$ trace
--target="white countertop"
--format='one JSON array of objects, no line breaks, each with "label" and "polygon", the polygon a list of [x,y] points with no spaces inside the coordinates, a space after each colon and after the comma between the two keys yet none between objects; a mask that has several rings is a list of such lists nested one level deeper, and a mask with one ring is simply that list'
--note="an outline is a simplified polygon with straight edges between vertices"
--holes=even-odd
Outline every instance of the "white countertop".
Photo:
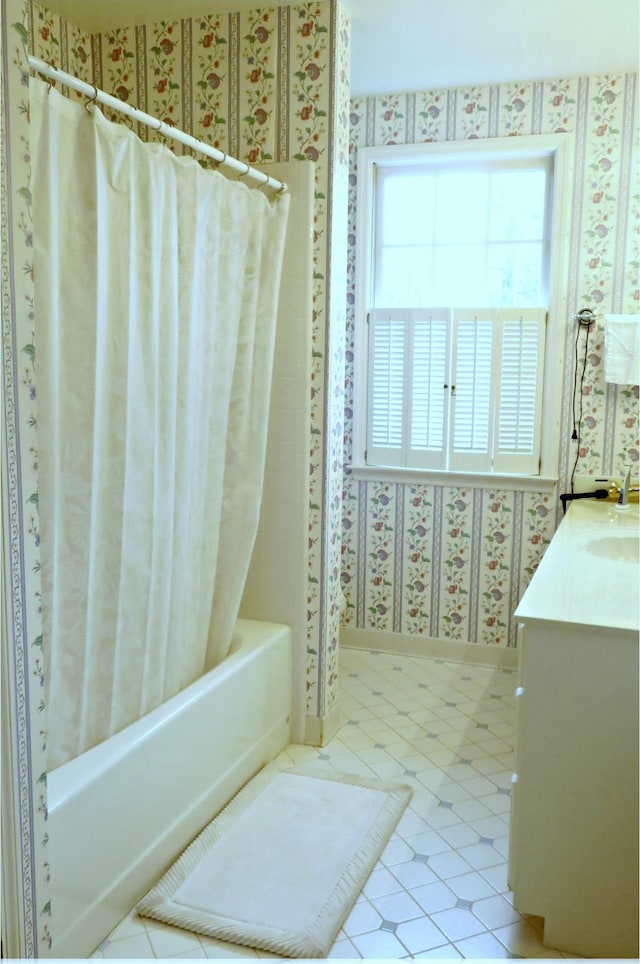
[{"label": "white countertop", "polygon": [[598,627],[637,631],[640,627],[640,564],[638,560],[638,548],[640,544],[640,516],[638,503],[620,512],[611,501],[582,500],[571,503],[515,613],[517,620],[522,623],[548,621],[590,627]]}]

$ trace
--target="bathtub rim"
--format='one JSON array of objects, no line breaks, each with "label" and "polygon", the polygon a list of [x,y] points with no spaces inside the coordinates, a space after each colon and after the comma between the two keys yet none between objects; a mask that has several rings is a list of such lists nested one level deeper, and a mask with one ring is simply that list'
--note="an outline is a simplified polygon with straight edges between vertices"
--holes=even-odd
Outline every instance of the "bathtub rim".
[{"label": "bathtub rim", "polygon": [[[186,700],[171,701],[174,712],[164,715],[166,725],[146,726],[142,738],[117,757],[116,765],[87,767],[87,754],[80,755],[76,769],[84,767],[91,778],[80,781],[80,791],[66,794],[50,815],[50,849],[52,895],[52,958],[63,960],[90,957],[201,830],[228,803],[239,789],[290,742],[293,632],[288,625],[249,620],[237,627],[245,640],[236,653],[199,679]],[[178,769],[168,771],[166,763],[175,758]]]},{"label": "bathtub rim", "polygon": [[98,744],[47,773],[48,814],[52,813],[75,795],[88,787],[95,778],[96,773],[103,773],[117,766],[124,757],[153,733],[170,724],[175,717],[199,699],[202,692],[211,684],[213,676],[221,682],[230,675],[259,648],[264,639],[264,632],[278,633],[283,630],[290,631],[290,627],[284,624],[238,618],[235,628],[230,651],[224,660],[160,705]]}]

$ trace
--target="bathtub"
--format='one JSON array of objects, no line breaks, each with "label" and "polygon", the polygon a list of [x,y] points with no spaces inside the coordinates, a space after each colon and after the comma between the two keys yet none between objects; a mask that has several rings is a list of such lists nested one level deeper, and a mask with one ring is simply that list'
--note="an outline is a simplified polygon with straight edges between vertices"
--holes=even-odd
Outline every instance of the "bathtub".
[{"label": "bathtub", "polygon": [[289,626],[239,619],[230,657],[186,689],[129,727],[48,775],[49,841],[51,870],[53,958],[87,958],[199,832],[255,772],[289,743],[292,684],[292,636]]}]

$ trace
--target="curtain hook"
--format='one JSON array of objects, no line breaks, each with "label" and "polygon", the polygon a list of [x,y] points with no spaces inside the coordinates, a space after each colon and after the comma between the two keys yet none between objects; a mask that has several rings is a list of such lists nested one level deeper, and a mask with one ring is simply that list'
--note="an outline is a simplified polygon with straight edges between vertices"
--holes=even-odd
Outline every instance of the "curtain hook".
[{"label": "curtain hook", "polygon": [[246,170],[238,174],[237,177],[238,180],[246,176],[250,173],[251,169],[249,165],[245,162]]},{"label": "curtain hook", "polygon": [[[51,75],[38,72],[39,76],[42,80],[46,81],[47,85],[47,94],[49,94],[55,82]],[[56,70],[55,66],[52,64],[47,64],[51,69]]]},{"label": "curtain hook", "polygon": [[210,160],[213,165],[215,170],[219,171],[220,167],[226,163],[227,159],[227,154],[220,150],[221,155],[222,153],[222,158],[220,159],[211,158]]},{"label": "curtain hook", "polygon": [[99,92],[97,86],[93,83],[94,92],[93,96],[86,100],[84,106],[86,111],[90,114],[91,112],[89,107],[97,102],[98,94]]}]

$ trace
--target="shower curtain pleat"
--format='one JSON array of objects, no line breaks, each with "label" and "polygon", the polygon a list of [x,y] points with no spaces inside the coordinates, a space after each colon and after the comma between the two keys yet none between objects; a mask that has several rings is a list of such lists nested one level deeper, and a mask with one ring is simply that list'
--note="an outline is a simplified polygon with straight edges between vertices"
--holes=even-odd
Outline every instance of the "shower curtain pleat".
[{"label": "shower curtain pleat", "polygon": [[[176,444],[177,418],[175,408],[169,412],[163,409],[160,385],[173,397],[177,396],[179,345],[176,332],[170,332],[164,345],[160,332],[160,315],[161,307],[159,293],[152,288],[148,295],[152,317],[150,348],[153,368],[158,371],[158,378],[153,388],[152,409],[153,417],[148,431],[154,442],[152,465],[153,469],[149,492],[152,496],[152,515],[156,522],[151,536],[150,561],[151,570],[167,574],[166,580],[159,580],[151,586],[149,606],[146,616],[145,637],[164,641],[163,653],[155,653],[148,647],[145,653],[143,675],[144,686],[140,696],[140,709],[157,701],[165,686],[164,673],[157,673],[156,694],[148,681],[153,678],[155,661],[164,666],[169,630],[172,592],[170,570],[174,549],[174,533],[175,497],[167,499],[166,494],[171,487],[171,466],[176,464]],[[161,207],[157,221],[155,234],[150,239],[150,257],[156,263],[163,264],[161,225],[169,215]],[[159,195],[155,204],[163,206],[163,194]],[[160,591],[160,585],[168,585],[168,591]]]},{"label": "shower curtain pleat", "polygon": [[49,691],[48,762],[52,769],[123,728],[189,684],[228,653],[257,528],[263,476],[277,299],[289,198],[271,202],[263,195],[157,145],[143,144],[128,128],[111,123],[32,80],[31,103],[36,284],[35,331],[38,373],[38,424],[45,645]]},{"label": "shower curtain pleat", "polygon": [[[207,658],[209,665],[215,665],[218,658],[217,640],[228,637],[234,628],[230,613],[239,606],[247,574],[258,523],[263,474],[251,471],[252,460],[263,467],[266,453],[266,435],[259,436],[256,430],[260,407],[259,387],[268,375],[274,348],[274,329],[264,322],[277,308],[277,292],[270,289],[266,282],[273,268],[272,258],[278,254],[257,239],[256,256],[249,261],[253,283],[247,286],[244,293],[245,301],[241,315],[245,323],[237,358],[237,365],[225,460],[225,501],[221,522],[220,549],[226,565],[218,572],[215,585]],[[231,607],[224,606],[224,600],[234,600]]]}]

